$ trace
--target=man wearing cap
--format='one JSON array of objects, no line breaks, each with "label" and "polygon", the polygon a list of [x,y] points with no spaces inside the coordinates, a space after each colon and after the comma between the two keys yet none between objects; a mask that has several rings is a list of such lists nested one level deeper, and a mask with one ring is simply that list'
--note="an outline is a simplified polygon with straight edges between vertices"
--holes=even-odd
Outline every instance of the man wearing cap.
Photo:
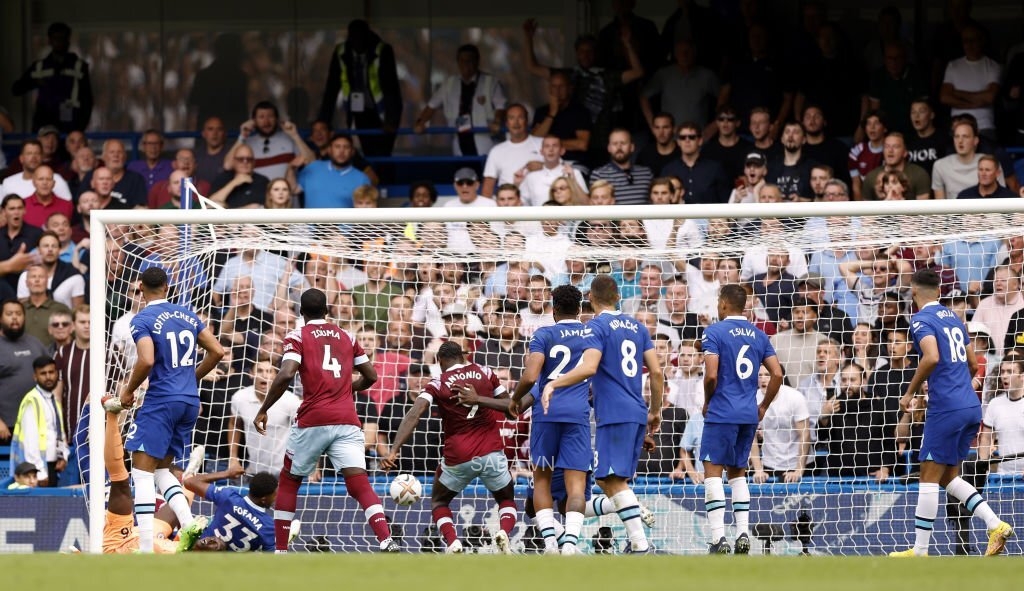
[{"label": "man wearing cap", "polygon": [[[480,184],[476,171],[468,167],[464,167],[457,170],[454,176],[454,187],[458,198],[444,202],[444,207],[466,208],[477,207],[497,207],[493,199],[479,195],[478,192]],[[465,222],[446,222],[447,234],[447,247],[449,251],[468,253],[477,248],[470,234],[469,225]],[[474,233],[478,228],[485,233],[491,233],[490,229],[486,224],[478,223],[474,227]],[[478,239],[484,237],[477,235]]]},{"label": "man wearing cap", "polygon": [[38,486],[38,470],[35,465],[29,462],[22,462],[15,467],[13,475],[15,481],[8,485],[7,490],[15,490],[35,488]]},{"label": "man wearing cap", "polygon": [[352,194],[357,187],[371,184],[370,179],[361,171],[352,165],[354,150],[351,137],[340,133],[333,136],[328,145],[328,159],[315,161],[305,166],[298,176],[298,182],[305,195],[304,202],[305,208],[353,208]]},{"label": "man wearing cap", "polygon": [[[21,173],[11,175],[4,179],[0,190],[4,196],[11,194],[16,194],[24,198],[33,194],[36,190],[33,181],[35,170],[42,165],[43,152],[41,143],[33,138],[23,141],[19,158],[21,166]],[[71,193],[67,183],[58,173],[54,173],[54,194],[58,197],[65,200],[71,200]]]},{"label": "man wearing cap", "polygon": [[740,183],[731,193],[729,203],[756,203],[761,189],[765,184],[765,178],[767,170],[767,161],[764,155],[758,152],[749,152],[745,159]]},{"label": "man wearing cap", "polygon": [[990,335],[996,354],[1002,355],[1011,320],[1019,310],[1024,309],[1024,297],[1020,292],[1020,277],[1013,272],[1009,266],[1001,265],[994,268],[993,293],[980,301],[971,320],[984,324],[990,328]]},{"label": "man wearing cap", "polygon": [[52,357],[41,355],[31,362],[35,384],[23,397],[19,407],[11,441],[11,465],[16,466],[23,462],[29,462],[39,467],[38,476],[39,485],[53,487],[57,486],[57,474],[65,469],[67,454],[67,438],[63,423],[63,411],[59,393],[54,392],[59,382],[57,367]]},{"label": "man wearing cap", "polygon": [[32,130],[38,130],[46,125],[55,125],[62,131],[84,130],[88,126],[93,106],[93,99],[89,73],[89,65],[75,53],[69,51],[71,34],[71,28],[66,23],[54,22],[47,30],[51,51],[46,57],[33,63],[18,80],[12,84],[11,91],[15,96],[21,96],[33,90],[37,90],[35,111],[33,115]]}]

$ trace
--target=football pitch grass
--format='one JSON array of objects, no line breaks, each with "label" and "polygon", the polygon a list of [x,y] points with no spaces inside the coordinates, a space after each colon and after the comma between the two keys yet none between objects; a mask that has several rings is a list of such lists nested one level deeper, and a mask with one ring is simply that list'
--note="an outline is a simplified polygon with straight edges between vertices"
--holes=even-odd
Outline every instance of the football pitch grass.
[{"label": "football pitch grass", "polygon": [[729,589],[759,591],[847,590],[866,591],[892,590],[925,591],[1023,588],[1024,558],[932,557],[925,559],[891,559],[884,557],[646,556],[558,557],[465,555],[293,554],[287,555],[261,554],[193,554],[178,556],[98,556],[41,554],[0,556],[0,572],[4,572],[5,588],[84,591],[173,590],[290,591],[358,589],[397,591],[471,590],[475,591],[608,590],[678,590]]}]

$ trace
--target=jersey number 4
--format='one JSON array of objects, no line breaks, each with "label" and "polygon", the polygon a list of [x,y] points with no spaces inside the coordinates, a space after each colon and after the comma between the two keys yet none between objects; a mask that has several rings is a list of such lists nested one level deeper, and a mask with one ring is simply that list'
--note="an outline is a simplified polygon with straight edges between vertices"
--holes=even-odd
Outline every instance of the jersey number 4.
[{"label": "jersey number 4", "polygon": [[325,372],[331,372],[334,378],[340,378],[342,367],[338,360],[331,355],[330,345],[324,345],[324,352],[322,368]]}]

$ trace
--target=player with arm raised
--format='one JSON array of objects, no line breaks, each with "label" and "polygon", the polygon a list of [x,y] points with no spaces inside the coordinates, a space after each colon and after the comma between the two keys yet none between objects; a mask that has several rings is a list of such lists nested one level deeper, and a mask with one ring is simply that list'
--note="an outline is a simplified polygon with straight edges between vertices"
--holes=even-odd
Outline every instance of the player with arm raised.
[{"label": "player with arm raised", "polygon": [[[564,543],[560,553],[567,555],[576,554],[585,512],[587,475],[593,459],[590,436],[590,380],[583,380],[558,391],[546,413],[542,411],[538,401],[534,401],[531,419],[530,444],[530,461],[533,466],[534,482],[533,502],[538,526],[545,542],[545,554],[557,554],[559,547],[553,510],[552,478],[555,468],[562,469],[566,494]],[[524,371],[512,397],[510,412],[517,415],[520,403],[539,379],[541,387],[579,364],[585,349],[585,337],[592,331],[579,321],[583,296],[579,289],[569,284],[552,289],[553,315],[556,325],[539,328],[533,335]]]},{"label": "player with arm raised", "polygon": [[[233,551],[237,552],[260,551],[270,551],[275,549],[275,524],[270,509],[274,505],[278,486],[278,478],[268,472],[259,472],[248,481],[248,493],[244,497],[233,487],[217,486],[213,483],[229,475],[225,473],[199,474],[186,478],[184,484],[186,489],[212,502],[217,507],[210,523],[192,549],[194,551]],[[231,476],[241,476],[237,471]]]},{"label": "player with arm raised", "polygon": [[955,313],[938,303],[941,279],[932,269],[923,269],[914,273],[911,282],[913,300],[919,311],[912,317],[911,330],[915,346],[920,356],[917,369],[900,403],[903,412],[911,412],[911,403],[927,379],[927,410],[920,452],[920,481],[915,517],[915,543],[911,549],[889,553],[894,557],[927,556],[934,522],[937,514],[939,487],[944,487],[947,494],[962,503],[969,513],[982,519],[988,529],[988,544],[985,555],[992,556],[1003,552],[1007,539],[1015,533],[1009,524],[1000,520],[975,487],[959,476],[959,464],[968,457],[971,443],[978,432],[982,416],[980,402],[972,385],[972,378],[977,372],[977,361],[966,328]]},{"label": "player with arm raised", "polygon": [[[166,300],[168,281],[166,272],[158,267],[151,267],[142,272],[140,286],[146,306],[130,321],[131,333],[137,347],[137,359],[129,378],[120,394],[120,404],[127,409],[135,403],[135,391],[148,377],[149,387],[142,405],[138,410],[126,437],[125,448],[132,452],[132,477],[134,484],[134,508],[138,525],[139,552],[153,553],[155,499],[157,487],[185,529],[194,529],[192,512],[179,482],[169,469],[175,456],[182,457],[193,433],[200,406],[197,382],[214,368],[224,355],[224,350],[210,329],[191,310]],[[197,363],[197,348],[205,349],[206,353],[201,363]]]},{"label": "player with arm raised", "polygon": [[[733,513],[738,533],[734,548],[737,554],[748,554],[750,549],[749,530],[750,496],[746,480],[746,470],[758,424],[777,394],[783,380],[782,367],[766,334],[751,324],[743,315],[748,293],[740,284],[727,284],[720,289],[718,301],[718,316],[722,319],[706,328],[702,337],[705,367],[703,380],[705,397],[702,413],[705,421],[700,446],[700,459],[704,465],[705,506],[711,532],[710,554],[728,554],[731,549],[725,537],[724,515],[726,502],[722,476],[726,472],[732,492]],[[762,365],[769,371],[769,380],[761,404],[757,404],[758,368]]]},{"label": "player with arm raised", "polygon": [[[265,434],[269,410],[281,397],[298,373],[303,387],[303,398],[289,435],[274,511],[276,551],[287,553],[291,524],[296,512],[298,490],[303,480],[315,470],[320,456],[326,452],[335,468],[341,472],[348,491],[356,499],[379,542],[381,552],[399,552],[399,547],[391,537],[390,529],[380,500],[370,484],[365,467],[364,444],[365,439],[356,410],[353,392],[368,389],[378,378],[370,360],[353,335],[326,321],[328,307],[325,292],[310,288],[300,296],[300,310],[305,325],[288,333],[284,340],[281,366],[253,422],[259,434]],[[360,373],[360,378],[353,383],[353,371]]]},{"label": "player with arm raised", "polygon": [[516,524],[517,510],[514,498],[514,487],[498,426],[500,415],[508,410],[509,402],[506,390],[495,373],[486,367],[467,362],[461,347],[452,340],[441,344],[436,357],[443,373],[427,385],[401,423],[391,448],[381,464],[383,469],[390,470],[396,467],[401,448],[413,433],[422,415],[435,402],[441,414],[444,435],[443,456],[432,488],[431,505],[432,517],[446,544],[446,554],[462,553],[463,547],[456,534],[450,503],[470,482],[479,477],[498,503],[500,528],[494,535],[494,543],[500,553],[512,554],[510,535]]},{"label": "player with arm raised", "polygon": [[[584,336],[585,348],[581,362],[577,367],[546,384],[542,393],[542,409],[548,413],[555,390],[579,383],[592,377],[593,402],[597,423],[595,476],[599,485],[612,502],[627,531],[630,552],[643,553],[651,549],[643,528],[638,500],[626,481],[634,476],[647,433],[655,433],[660,428],[664,381],[662,369],[647,328],[633,318],[616,311],[619,295],[617,283],[610,276],[601,274],[592,281],[589,298],[596,315],[587,325],[591,333]],[[650,410],[643,399],[642,366],[648,367],[651,387]]]}]

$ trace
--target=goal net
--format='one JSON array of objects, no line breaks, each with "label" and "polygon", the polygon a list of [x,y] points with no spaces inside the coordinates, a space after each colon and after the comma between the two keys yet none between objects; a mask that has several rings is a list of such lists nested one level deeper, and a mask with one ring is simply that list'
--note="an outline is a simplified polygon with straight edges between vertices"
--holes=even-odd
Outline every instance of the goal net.
[{"label": "goal net", "polygon": [[[125,326],[141,304],[135,283],[147,266],[162,265],[171,277],[171,299],[191,306],[208,322],[229,353],[215,371],[200,383],[202,409],[192,445],[203,445],[206,472],[241,466],[247,475],[280,471],[287,432],[302,395],[298,381],[271,411],[267,437],[256,435],[251,421],[280,363],[283,337],[300,322],[297,303],[301,291],[314,286],[328,294],[331,321],[352,332],[370,355],[380,380],[357,398],[370,476],[405,550],[430,553],[444,548],[430,522],[429,490],[441,453],[440,419],[431,411],[402,451],[399,471],[384,475],[378,465],[416,395],[439,369],[433,358],[442,341],[458,341],[473,361],[491,367],[511,390],[519,379],[532,332],[551,323],[550,288],[571,283],[585,292],[595,274],[610,273],[620,285],[621,307],[650,330],[666,376],[664,420],[655,451],[643,455],[632,487],[657,519],[649,534],[659,551],[684,554],[705,553],[710,535],[705,513],[699,448],[703,394],[699,337],[717,318],[717,290],[727,282],[749,287],[747,317],[770,335],[786,373],[786,384],[761,426],[749,473],[753,553],[877,554],[912,545],[923,410],[901,415],[898,404],[917,363],[907,332],[912,313],[908,279],[915,270],[932,266],[943,278],[943,302],[964,318],[982,367],[974,386],[997,428],[980,436],[963,470],[1005,520],[1024,524],[1023,449],[1012,449],[1019,436],[999,426],[998,400],[1023,384],[999,368],[1024,345],[1024,315],[1019,282],[1024,253],[1024,200],[983,201],[632,206],[594,207],[94,212],[93,226],[93,281],[94,348],[108,354],[93,357],[93,392],[116,392],[134,363],[134,346]],[[293,549],[332,552],[367,551],[376,546],[362,513],[332,466],[324,462],[300,492],[297,516],[303,523]],[[521,550],[534,551],[544,544],[523,511],[528,477],[529,418],[499,424],[516,481],[519,522],[512,541]],[[453,503],[460,539],[485,553],[498,522],[497,503],[475,482]],[[984,524],[944,505],[935,524],[934,553],[978,553],[985,540]],[[625,529],[614,514],[587,518],[581,542],[587,553],[622,548]],[[95,549],[103,515],[102,426],[91,427],[91,520]],[[397,506],[386,493],[395,473],[411,473],[424,484],[424,499],[408,507]],[[196,501],[196,514],[213,511],[207,503]],[[94,396],[92,416],[102,412]]]}]

